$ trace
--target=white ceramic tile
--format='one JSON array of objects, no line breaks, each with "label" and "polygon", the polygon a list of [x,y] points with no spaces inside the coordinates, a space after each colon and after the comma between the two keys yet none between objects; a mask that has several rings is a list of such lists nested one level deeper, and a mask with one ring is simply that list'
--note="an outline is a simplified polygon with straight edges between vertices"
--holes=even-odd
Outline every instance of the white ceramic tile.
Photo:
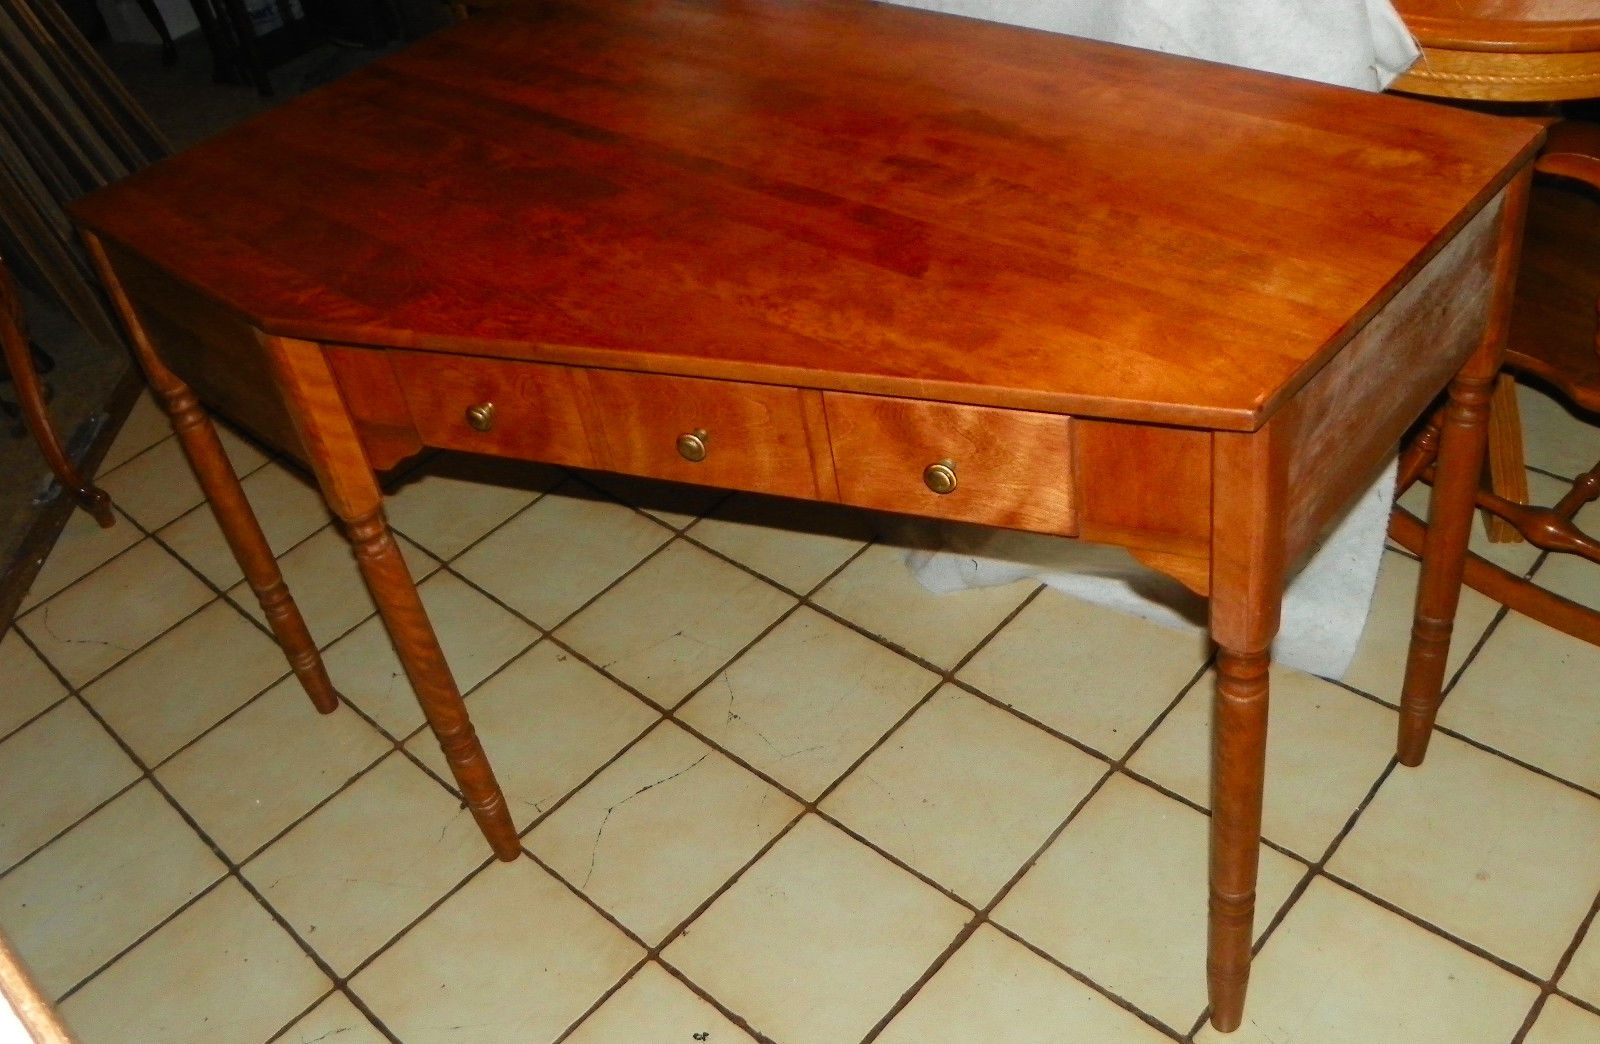
[{"label": "white ceramic tile", "polygon": [[[1106,783],[995,910],[994,920],[1180,1033],[1187,1032],[1206,1004],[1205,946],[1207,911],[1208,817],[1118,774]],[[1265,846],[1261,848],[1254,927],[1259,937],[1303,874],[1305,867]]]},{"label": "white ceramic tile", "polygon": [[[333,520],[319,492],[306,477],[271,461],[241,483],[273,554],[280,556]],[[244,577],[209,505],[202,503],[164,527],[157,534],[173,551],[222,589],[239,583]]]},{"label": "white ceramic tile", "polygon": [[490,853],[469,812],[420,770],[399,755],[392,755],[244,866],[243,873],[299,933],[341,974],[348,973],[485,860]]},{"label": "white ceramic tile", "polygon": [[880,1020],[954,938],[969,918],[969,912],[816,817],[807,815],[664,951],[661,957],[745,1019],[759,1033],[792,1044],[857,1041]]},{"label": "white ceramic tile", "polygon": [[801,811],[798,804],[675,725],[665,722],[604,770],[527,837],[528,848],[555,871],[649,944],[659,944]]},{"label": "white ceramic tile", "polygon": [[861,511],[834,505],[741,493],[727,500],[689,530],[689,536],[754,569],[797,593],[808,593],[859,550],[872,535],[871,518]]},{"label": "white ceramic tile", "polygon": [[530,507],[465,554],[453,565],[460,573],[545,628],[553,627],[671,538],[669,530],[575,482],[568,482]]},{"label": "white ceramic tile", "polygon": [[158,403],[153,393],[147,388],[142,391],[119,430],[100,465],[100,473],[107,473],[161,440],[172,436],[171,424],[165,412]]},{"label": "white ceramic tile", "polygon": [[1546,1003],[1538,1019],[1524,1040],[1522,1044],[1600,1044],[1600,1017],[1582,1009],[1563,998],[1552,996]]},{"label": "white ceramic tile", "polygon": [[644,957],[644,951],[529,859],[491,864],[352,980],[351,988],[399,1038],[411,1044],[447,1041],[553,1041]]},{"label": "white ceramic tile", "polygon": [[[418,590],[457,684],[465,693],[538,639],[538,631],[449,572],[440,572],[420,584]],[[422,712],[381,619],[373,616],[327,649],[325,662],[336,687],[391,734],[402,738],[424,724]]]},{"label": "white ceramic tile", "polygon": [[66,828],[138,777],[139,769],[116,744],[112,737],[74,700],[68,700],[24,727],[0,744],[0,816],[0,872],[9,867]]},{"label": "white ceramic tile", "polygon": [[914,706],[937,683],[937,675],[809,608],[801,608],[720,674],[680,711],[681,719],[808,800],[816,798]]},{"label": "white ceramic tile", "polygon": [[384,1044],[387,1040],[343,993],[334,993],[282,1034],[273,1038],[273,1044]]},{"label": "white ceramic tile", "polygon": [[1587,788],[1600,789],[1600,695],[1594,681],[1600,674],[1600,649],[1516,614],[1507,614],[1442,705],[1438,723]]},{"label": "white ceramic tile", "polygon": [[392,525],[422,547],[445,560],[453,557],[561,481],[561,471],[546,466],[488,457],[452,454],[433,458],[385,500],[385,511]]},{"label": "white ceramic tile", "polygon": [[224,866],[151,784],[138,784],[0,879],[0,926],[25,960],[41,989],[51,998],[62,995],[227,872]]},{"label": "white ceramic tile", "polygon": [[[104,476],[98,482],[120,509],[149,531],[160,528],[203,501],[204,497],[178,440],[174,438],[160,442]],[[219,429],[226,452],[238,475],[247,476],[266,462],[266,457],[244,441]]]},{"label": "white ceramic tile", "polygon": [[156,777],[233,860],[243,860],[391,748],[389,742],[345,706],[326,716],[316,712],[296,679],[288,677],[157,770]]},{"label": "white ceramic tile", "polygon": [[1424,765],[1414,769],[1398,768],[1388,777],[1329,863],[1330,871],[1416,915],[1539,975],[1550,975],[1600,889],[1600,801],[1444,735],[1434,735]]},{"label": "white ceramic tile", "polygon": [[[1289,668],[1273,666],[1271,680],[1263,835],[1311,860],[1319,859],[1390,761],[1395,747],[1396,712],[1330,683]],[[1207,808],[1211,799],[1211,738],[1215,685],[1215,675],[1210,672],[1191,690],[1129,762],[1130,769]]]},{"label": "white ceramic tile", "polygon": [[1519,408],[1524,434],[1525,458],[1528,465],[1568,478],[1574,477],[1591,468],[1600,457],[1600,429],[1572,414],[1554,397],[1525,384],[1519,384],[1517,389]]},{"label": "white ceramic tile", "polygon": [[754,1044],[754,1039],[655,962],[645,965],[567,1038],[564,1044],[635,1044],[640,1041],[684,1042],[705,1041],[721,1044]]},{"label": "white ceramic tile", "polygon": [[935,594],[922,587],[905,566],[905,548],[882,544],[870,548],[815,594],[816,603],[932,663],[947,670],[956,665],[1039,585],[1032,581],[1019,581],[1000,587],[966,590],[944,595]]},{"label": "white ceramic tile", "polygon": [[0,638],[0,739],[61,699],[67,691],[45,665],[16,632],[7,629]]},{"label": "white ceramic tile", "polygon": [[145,764],[154,766],[288,672],[288,665],[279,646],[227,601],[219,598],[125,661],[83,690],[84,697]]},{"label": "white ceramic tile", "polygon": [[1209,641],[1204,635],[1177,631],[1046,589],[963,669],[959,677],[1011,707],[1110,756],[1120,757],[1192,680],[1210,654]]},{"label": "white ceramic tile", "polygon": [[[519,829],[526,826],[614,756],[660,717],[658,712],[550,642],[542,642],[512,663],[467,698],[468,710]],[[431,732],[421,731],[406,746],[445,780],[452,780],[443,755]]]},{"label": "white ceramic tile", "polygon": [[[1366,625],[1353,661],[1342,681],[1391,704],[1398,705],[1410,640],[1420,563],[1397,552],[1387,550],[1382,557],[1378,581]],[[1500,606],[1467,587],[1463,588],[1447,660],[1447,685],[1497,614]]]},{"label": "white ceramic tile", "polygon": [[1208,1025],[1195,1038],[1204,1044],[1275,1044],[1288,1040],[1310,1044],[1343,1044],[1350,1041],[1402,1041],[1418,1044],[1502,1044],[1513,1039],[1539,988],[1324,879],[1314,880],[1254,961],[1243,1024],[1233,1035],[1218,1034]]},{"label": "white ceramic tile", "polygon": [[1562,990],[1591,1004],[1600,1006],[1600,930],[1592,923],[1558,984]]},{"label": "white ceramic tile", "polygon": [[678,542],[665,549],[561,628],[558,636],[599,665],[663,706],[674,706],[729,660],[796,602],[793,597],[688,543]]},{"label": "white ceramic tile", "polygon": [[16,623],[42,653],[74,685],[82,685],[138,649],[214,597],[213,593],[167,552],[148,539],[104,565],[78,583],[22,616]]},{"label": "white ceramic tile", "polygon": [[117,515],[115,525],[108,529],[100,527],[88,512],[75,510],[70,514],[64,527],[19,606],[19,612],[25,612],[139,541],[142,536],[141,531],[124,516]]},{"label": "white ceramic tile", "polygon": [[1168,1037],[1003,934],[985,924],[962,946],[876,1039],[884,1044],[969,1044],[974,1041],[993,1041],[1008,1044],[1059,1044],[1066,1041],[1120,1042],[1127,1044],[1166,1042]]},{"label": "white ceramic tile", "polygon": [[896,857],[980,907],[986,905],[1036,851],[1107,770],[1106,764],[960,689],[947,685],[895,732],[824,801],[822,809]]},{"label": "white ceramic tile", "polygon": [[624,503],[640,509],[675,529],[683,529],[711,509],[728,494],[723,490],[680,483],[601,472],[587,472],[583,477],[585,481],[604,490]]},{"label": "white ceramic tile", "polygon": [[61,1015],[84,1044],[127,1044],[131,1018],[136,1018],[138,1039],[166,1044],[217,1044],[221,1041],[263,1041],[328,991],[332,985],[311,960],[235,880],[226,880],[61,1004]]},{"label": "white ceramic tile", "polygon": [[[376,612],[376,606],[361,575],[352,548],[339,527],[331,526],[320,530],[277,560],[289,591],[298,606],[317,645],[325,646]],[[394,537],[415,582],[420,582],[439,568],[439,563],[398,534]],[[266,621],[257,597],[243,581],[228,590],[229,599],[260,621]]]}]

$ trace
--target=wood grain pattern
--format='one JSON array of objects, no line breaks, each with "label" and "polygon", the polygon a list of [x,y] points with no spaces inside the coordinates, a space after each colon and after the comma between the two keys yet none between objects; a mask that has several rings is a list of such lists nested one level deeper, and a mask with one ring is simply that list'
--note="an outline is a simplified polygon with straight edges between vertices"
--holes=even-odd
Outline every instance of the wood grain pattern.
[{"label": "wood grain pattern", "polygon": [[[623,473],[811,499],[819,497],[802,394],[798,389],[610,371],[588,371],[585,375],[606,447],[602,467]],[[704,431],[705,455],[701,461],[689,461],[677,452],[678,438]]]},{"label": "wood grain pattern", "polygon": [[1487,117],[1013,27],[849,0],[765,0],[709,5],[686,0],[548,0],[507,6],[453,27],[75,204],[81,221],[240,312],[266,332],[333,342],[419,348],[1235,430],[1254,430],[1343,345],[1503,181],[1507,167],[1534,145],[1526,128]]},{"label": "wood grain pattern", "polygon": [[1600,15],[1593,0],[1396,0],[1396,8],[1424,48],[1441,47],[1464,51],[1565,52],[1600,49]]},{"label": "wood grain pattern", "polygon": [[324,353],[368,459],[374,469],[386,471],[423,450],[423,444],[388,354],[381,351],[350,346],[330,345],[324,347]]},{"label": "wood grain pattern", "polygon": [[1076,480],[1079,491],[1079,534],[1083,539],[1208,561],[1211,544],[1212,437],[1210,432],[1080,419],[1074,422]]},{"label": "wood grain pattern", "polygon": [[[1053,415],[854,395],[832,392],[823,394],[842,502],[876,509],[1062,535],[1077,534],[1071,419]],[[923,480],[926,467],[948,460],[958,480],[953,493],[935,494]]]},{"label": "wood grain pattern", "polygon": [[[483,359],[467,359],[429,353],[389,352],[397,379],[423,442],[432,446],[588,468],[604,467],[602,454],[586,430],[599,422],[585,409],[577,373],[569,368]],[[480,432],[469,426],[465,411],[479,404],[493,404],[493,428]]]}]

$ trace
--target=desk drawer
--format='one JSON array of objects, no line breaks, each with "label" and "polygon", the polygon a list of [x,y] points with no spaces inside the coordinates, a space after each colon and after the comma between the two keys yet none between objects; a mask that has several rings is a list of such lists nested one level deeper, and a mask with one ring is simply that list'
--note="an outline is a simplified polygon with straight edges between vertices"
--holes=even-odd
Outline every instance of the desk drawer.
[{"label": "desk drawer", "polygon": [[1056,415],[830,392],[823,395],[840,495],[845,503],[886,510],[1065,535],[1077,533],[1071,419]]},{"label": "desk drawer", "polygon": [[[821,496],[814,474],[802,395],[798,389],[726,381],[593,370],[586,377],[606,446],[606,468],[623,473],[811,499]],[[826,456],[827,445],[817,445],[816,452]]]},{"label": "desk drawer", "polygon": [[391,351],[393,369],[425,445],[588,468],[602,467],[593,450],[583,422],[578,372],[562,366],[427,353]]}]

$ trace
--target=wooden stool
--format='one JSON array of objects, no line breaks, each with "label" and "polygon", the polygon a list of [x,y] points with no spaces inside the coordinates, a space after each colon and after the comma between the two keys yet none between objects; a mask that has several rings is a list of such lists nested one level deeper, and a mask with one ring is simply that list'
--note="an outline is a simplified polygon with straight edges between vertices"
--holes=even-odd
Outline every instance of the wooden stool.
[{"label": "wooden stool", "polygon": [[[1549,142],[1536,169],[1600,188],[1600,127],[1558,120],[1555,103],[1600,97],[1600,0],[1398,0],[1397,7],[1425,51],[1417,65],[1392,86],[1394,90],[1436,98],[1488,103],[1520,103],[1524,114],[1544,113],[1551,126]],[[1505,541],[1525,539],[1543,549],[1578,554],[1600,564],[1600,543],[1573,525],[1575,512],[1600,494],[1600,463],[1580,478],[1556,506],[1529,507],[1513,372],[1531,375],[1556,388],[1581,409],[1600,413],[1600,351],[1596,347],[1595,295],[1600,283],[1584,291],[1586,305],[1557,323],[1533,322],[1559,301],[1571,312],[1571,280],[1585,275],[1575,271],[1558,293],[1525,263],[1502,373],[1491,404],[1490,490],[1479,491],[1478,503],[1490,516],[1490,538]],[[1519,612],[1588,642],[1600,645],[1600,614],[1468,553],[1462,578],[1469,586]],[[1401,491],[1419,479],[1430,480],[1438,427],[1431,423],[1405,454],[1400,473]],[[1397,507],[1389,533],[1399,545],[1420,554],[1427,531],[1420,519]],[[1538,250],[1539,229],[1530,232],[1530,253]],[[1600,277],[1600,257],[1587,271]]]},{"label": "wooden stool", "polygon": [[43,393],[21,321],[21,303],[12,275],[0,258],[0,344],[6,366],[11,375],[25,424],[39,446],[49,466],[59,482],[102,527],[110,528],[114,522],[109,498],[105,492],[83,480],[61,446],[50,420]]}]

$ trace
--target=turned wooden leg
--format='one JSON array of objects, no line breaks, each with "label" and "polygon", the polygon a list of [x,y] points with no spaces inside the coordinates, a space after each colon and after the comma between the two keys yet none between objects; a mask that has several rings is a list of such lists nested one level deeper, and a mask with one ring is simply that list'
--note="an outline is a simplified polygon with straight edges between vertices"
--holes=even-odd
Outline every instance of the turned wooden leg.
[{"label": "turned wooden leg", "polygon": [[1463,374],[1452,382],[1440,432],[1440,440],[1411,641],[1401,699],[1397,752],[1400,763],[1414,767],[1423,761],[1440,701],[1455,614],[1457,610],[1476,493],[1484,460],[1492,377]]},{"label": "turned wooden leg", "polygon": [[[1527,504],[1529,500],[1519,405],[1516,394],[1516,380],[1511,374],[1501,372],[1495,383],[1488,418],[1488,461],[1491,490],[1500,497],[1515,504]],[[1489,513],[1485,519],[1489,539],[1496,543],[1519,543],[1524,539],[1514,524]]]},{"label": "turned wooden leg", "polygon": [[318,711],[329,714],[339,706],[339,695],[332,685],[320,655],[299,610],[285,584],[275,558],[211,422],[191,388],[167,367],[155,350],[137,314],[109,264],[98,240],[88,236],[85,243],[134,347],[134,353],[170,419],[180,443],[233,554],[262,607],[270,627],[298,680]]},{"label": "turned wooden leg", "polygon": [[511,861],[520,855],[520,844],[503,795],[497,783],[407,567],[379,510],[345,522],[360,566],[422,710],[439,743],[467,805],[498,858]]},{"label": "turned wooden leg", "polygon": [[63,449],[55,433],[21,321],[21,302],[9,270],[0,261],[0,348],[13,382],[24,421],[57,481],[104,528],[110,528],[115,522],[108,494],[83,480]]},{"label": "turned wooden leg", "polygon": [[1220,1032],[1232,1032],[1241,1022],[1250,969],[1263,793],[1268,710],[1270,657],[1268,651],[1238,652],[1219,648],[1214,719],[1213,774],[1207,974],[1213,1026]]}]

